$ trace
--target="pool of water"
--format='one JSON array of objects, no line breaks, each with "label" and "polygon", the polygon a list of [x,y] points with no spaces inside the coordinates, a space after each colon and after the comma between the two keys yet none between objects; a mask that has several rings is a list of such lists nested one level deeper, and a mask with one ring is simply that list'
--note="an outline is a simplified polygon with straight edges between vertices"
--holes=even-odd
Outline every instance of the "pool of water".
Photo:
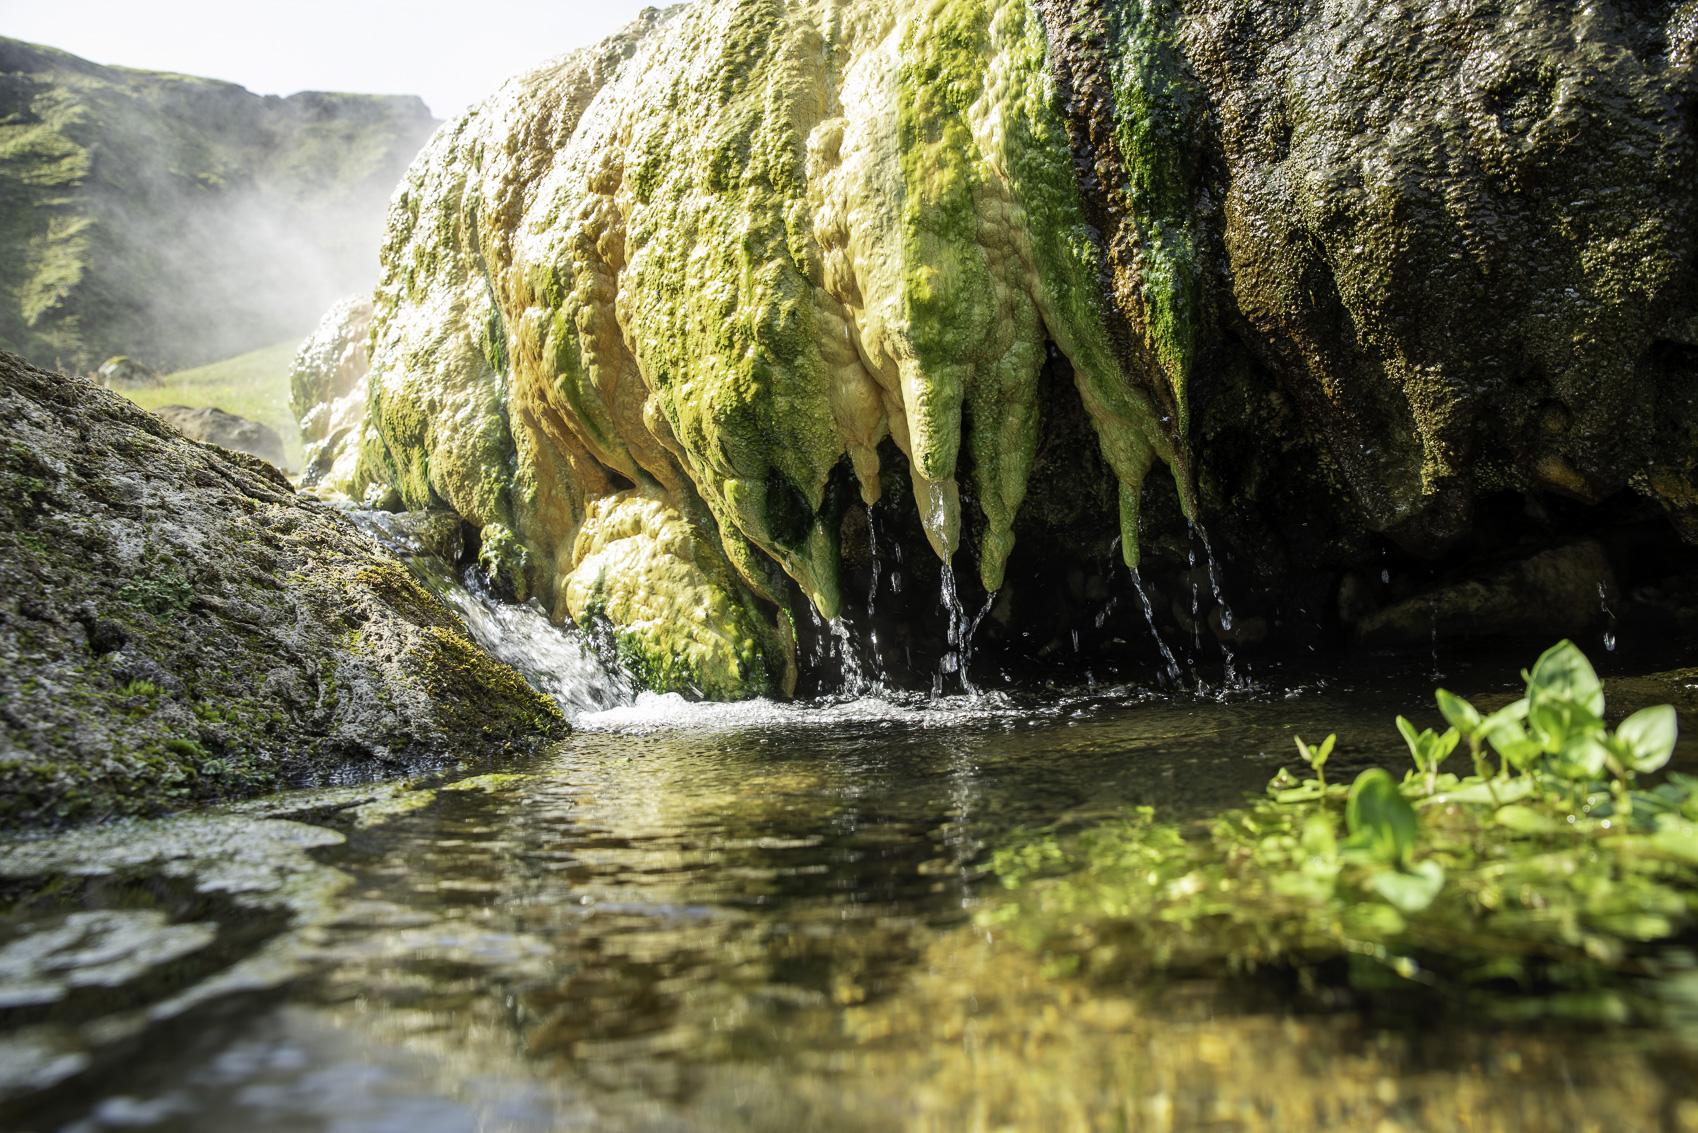
[{"label": "pool of water", "polygon": [[[1217,700],[1162,697],[1123,687],[1021,700],[869,698],[814,706],[696,706],[657,696],[580,713],[577,733],[544,755],[495,775],[302,792],[203,814],[8,844],[0,852],[7,916],[0,930],[0,1127],[18,1130],[510,1131],[555,1130],[1629,1130],[1698,1128],[1698,1060],[1679,1029],[1488,1023],[1461,1015],[1407,1025],[1268,981],[1228,977],[1103,984],[1057,974],[973,917],[999,891],[988,855],[1025,829],[1084,827],[1143,804],[1178,819],[1231,807],[1289,761],[1293,735],[1340,734],[1337,774],[1402,761],[1393,715],[1431,716],[1429,672],[1389,672]],[[1498,691],[1483,673],[1466,691]]]}]

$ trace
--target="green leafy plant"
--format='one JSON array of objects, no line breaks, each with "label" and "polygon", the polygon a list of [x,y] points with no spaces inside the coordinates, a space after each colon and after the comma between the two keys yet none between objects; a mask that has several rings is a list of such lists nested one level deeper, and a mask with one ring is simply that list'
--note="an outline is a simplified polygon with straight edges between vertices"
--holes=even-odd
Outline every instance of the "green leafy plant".
[{"label": "green leafy plant", "polygon": [[1317,746],[1312,748],[1299,737],[1294,737],[1296,746],[1300,755],[1311,767],[1315,772],[1318,785],[1324,793],[1325,787],[1324,767],[1336,743],[1336,734],[1330,734]]},{"label": "green leafy plant", "polygon": [[[1512,801],[1499,787],[1512,767],[1523,777],[1516,795],[1566,796],[1569,812],[1598,814],[1598,807],[1586,801],[1595,787],[1608,789],[1613,797],[1610,813],[1632,814],[1636,776],[1661,769],[1668,762],[1678,738],[1677,714],[1671,705],[1659,705],[1632,714],[1612,733],[1604,721],[1606,705],[1602,684],[1587,658],[1571,641],[1565,640],[1543,653],[1530,671],[1524,671],[1526,695],[1489,715],[1482,715],[1467,701],[1441,688],[1436,695],[1438,706],[1454,731],[1466,737],[1475,760],[1475,781],[1461,784],[1463,792],[1484,788],[1493,804]],[[1496,776],[1485,761],[1483,748],[1487,745],[1501,757]],[[1438,791],[1437,777],[1429,775],[1426,787],[1428,795]]]},{"label": "green leafy plant", "polygon": [[[1513,1018],[1656,1019],[1668,1007],[1654,979],[1675,939],[1698,930],[1698,780],[1672,771],[1652,790],[1641,789],[1635,777],[1666,767],[1678,735],[1675,713],[1668,705],[1636,712],[1612,731],[1604,722],[1603,686],[1579,649],[1562,641],[1525,673],[1526,696],[1487,714],[1445,689],[1436,696],[1449,728],[1441,734],[1397,720],[1416,769],[1402,777],[1370,767],[1346,790],[1321,778],[1335,740],[1296,747],[1316,777],[1302,782],[1282,768],[1266,798],[1191,825],[1157,822],[1149,807],[1079,833],[1035,832],[996,852],[991,865],[1009,893],[980,912],[979,920],[1046,954],[1046,970],[1107,978],[1155,969],[1222,975],[1274,964],[1298,969],[1304,982],[1346,976],[1353,987],[1381,994],[1445,995],[1468,1008]],[[1466,740],[1476,773],[1461,779],[1441,766]]]},{"label": "green leafy plant", "polygon": [[1435,733],[1431,728],[1417,733],[1412,723],[1400,714],[1396,719],[1396,726],[1409,748],[1417,770],[1422,775],[1429,795],[1434,791],[1439,767],[1455,749],[1460,739],[1460,732],[1454,725],[1442,734]]}]

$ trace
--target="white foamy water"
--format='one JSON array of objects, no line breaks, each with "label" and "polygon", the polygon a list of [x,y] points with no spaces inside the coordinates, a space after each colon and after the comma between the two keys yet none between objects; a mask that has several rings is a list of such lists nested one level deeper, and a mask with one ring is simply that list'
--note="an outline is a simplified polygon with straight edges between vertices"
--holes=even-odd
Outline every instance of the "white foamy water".
[{"label": "white foamy water", "polygon": [[444,596],[462,616],[475,640],[498,659],[510,665],[538,690],[554,698],[574,724],[584,715],[634,703],[638,693],[630,678],[605,666],[577,628],[556,627],[538,606],[503,602],[480,586],[476,571],[470,571],[464,585],[450,586]]},{"label": "white foamy water", "polygon": [[676,693],[658,694],[646,691],[637,695],[634,702],[579,715],[573,723],[583,731],[642,733],[666,730],[722,731],[764,727],[831,726],[846,724],[875,724],[913,728],[940,728],[1029,716],[1032,711],[1020,709],[1002,693],[940,697],[886,693],[849,699],[783,703],[761,698],[729,703],[693,702]]}]

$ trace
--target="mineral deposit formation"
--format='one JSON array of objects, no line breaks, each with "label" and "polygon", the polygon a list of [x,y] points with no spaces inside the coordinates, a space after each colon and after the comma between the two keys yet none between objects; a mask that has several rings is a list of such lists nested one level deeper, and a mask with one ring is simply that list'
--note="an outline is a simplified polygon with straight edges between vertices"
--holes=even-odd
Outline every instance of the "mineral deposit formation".
[{"label": "mineral deposit formation", "polygon": [[1417,555],[1438,554],[1469,534],[1485,494],[1521,490],[1595,503],[1627,487],[1662,503],[1685,538],[1698,537],[1698,323],[1694,274],[1697,3],[1285,0],[695,0],[519,78],[437,134],[394,197],[372,319],[365,416],[340,485],[353,496],[457,512],[478,529],[490,569],[564,619],[606,619],[627,659],[650,685],[736,697],[793,680],[795,623],[809,602],[828,620],[842,610],[844,514],[900,489],[932,553],[993,593],[1005,582],[1044,429],[1044,375],[1064,374],[1118,499],[1118,556],[1138,565],[1153,491],[1272,574],[1346,564],[1375,538]]}]

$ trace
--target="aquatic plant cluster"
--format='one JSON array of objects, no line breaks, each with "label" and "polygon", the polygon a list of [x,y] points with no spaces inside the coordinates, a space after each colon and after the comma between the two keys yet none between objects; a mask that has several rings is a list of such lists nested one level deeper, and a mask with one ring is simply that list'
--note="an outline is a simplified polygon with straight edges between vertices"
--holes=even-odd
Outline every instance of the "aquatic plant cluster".
[{"label": "aquatic plant cluster", "polygon": [[[1676,711],[1667,704],[1635,712],[1612,731],[1605,725],[1603,687],[1580,649],[1564,640],[1526,672],[1526,696],[1485,716],[1442,688],[1436,698],[1452,727],[1442,734],[1397,720],[1416,766],[1399,781],[1381,767],[1366,770],[1348,787],[1324,779],[1335,738],[1296,748],[1315,774],[1301,781],[1284,768],[1268,785],[1266,798],[1192,828],[1156,820],[1152,809],[1071,836],[1037,833],[995,853],[993,869],[1009,892],[980,913],[980,922],[1047,954],[1052,969],[1109,979],[1139,972],[1292,971],[1311,992],[1335,980],[1361,992],[1438,991],[1436,1002],[1459,998],[1498,1013],[1614,1019],[1661,1018],[1660,991],[1647,978],[1692,970],[1692,956],[1673,944],[1698,918],[1698,780],[1674,771],[1652,790],[1639,787],[1636,776],[1662,769],[1676,745]],[[1459,777],[1440,768],[1464,740],[1474,756],[1476,773]]]}]

